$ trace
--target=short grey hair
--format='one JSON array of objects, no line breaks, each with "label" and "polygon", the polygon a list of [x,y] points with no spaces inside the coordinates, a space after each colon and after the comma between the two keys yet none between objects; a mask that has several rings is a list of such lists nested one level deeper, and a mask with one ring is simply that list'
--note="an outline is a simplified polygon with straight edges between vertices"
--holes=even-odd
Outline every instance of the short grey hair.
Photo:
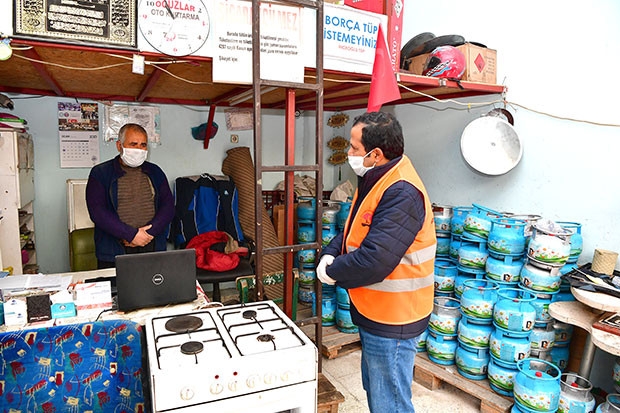
[{"label": "short grey hair", "polygon": [[134,123],[128,123],[123,126],[120,129],[118,133],[118,140],[123,144],[125,140],[125,138],[127,131],[133,130],[134,131],[142,134],[146,137],[148,142],[148,135],[145,129],[141,125]]}]

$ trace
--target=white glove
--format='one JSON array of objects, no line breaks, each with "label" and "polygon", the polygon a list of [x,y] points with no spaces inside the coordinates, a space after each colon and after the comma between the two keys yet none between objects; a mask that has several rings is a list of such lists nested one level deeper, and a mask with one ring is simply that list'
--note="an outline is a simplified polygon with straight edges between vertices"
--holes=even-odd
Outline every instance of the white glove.
[{"label": "white glove", "polygon": [[333,279],[326,273],[326,268],[333,263],[335,257],[330,255],[325,255],[321,258],[316,270],[317,276],[322,283],[330,285],[334,285],[337,281]]}]

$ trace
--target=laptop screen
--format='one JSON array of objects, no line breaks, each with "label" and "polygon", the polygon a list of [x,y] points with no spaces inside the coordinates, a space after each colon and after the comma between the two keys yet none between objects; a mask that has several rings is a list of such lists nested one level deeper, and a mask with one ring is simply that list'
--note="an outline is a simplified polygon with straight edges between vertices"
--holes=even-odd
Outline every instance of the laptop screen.
[{"label": "laptop screen", "polygon": [[156,252],[120,255],[116,257],[116,278],[118,309],[122,311],[129,311],[144,308],[162,306],[193,301],[197,298],[196,289],[196,261],[194,249],[185,249]]}]

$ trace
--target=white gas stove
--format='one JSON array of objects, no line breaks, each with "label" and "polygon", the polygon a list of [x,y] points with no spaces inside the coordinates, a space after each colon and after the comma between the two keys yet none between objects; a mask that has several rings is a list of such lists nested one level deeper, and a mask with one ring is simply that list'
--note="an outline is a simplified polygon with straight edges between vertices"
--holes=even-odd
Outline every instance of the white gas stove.
[{"label": "white gas stove", "polygon": [[151,317],[145,323],[150,374],[151,398],[154,412],[246,412],[271,413],[280,412],[309,413],[316,412],[318,351],[312,341],[270,300],[255,303],[218,307],[188,313]]}]

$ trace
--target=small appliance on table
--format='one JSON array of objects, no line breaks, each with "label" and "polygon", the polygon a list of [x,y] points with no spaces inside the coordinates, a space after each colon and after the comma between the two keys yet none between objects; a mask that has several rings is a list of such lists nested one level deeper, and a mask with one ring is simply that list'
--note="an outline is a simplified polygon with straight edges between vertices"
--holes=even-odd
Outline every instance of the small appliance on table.
[{"label": "small appliance on table", "polygon": [[198,412],[211,411],[220,413],[246,411],[262,413],[284,412],[307,413],[315,412],[317,407],[318,350],[313,343],[271,300],[253,303],[211,308],[187,313],[152,317],[147,319],[145,324],[150,374],[150,392],[154,412]]}]

